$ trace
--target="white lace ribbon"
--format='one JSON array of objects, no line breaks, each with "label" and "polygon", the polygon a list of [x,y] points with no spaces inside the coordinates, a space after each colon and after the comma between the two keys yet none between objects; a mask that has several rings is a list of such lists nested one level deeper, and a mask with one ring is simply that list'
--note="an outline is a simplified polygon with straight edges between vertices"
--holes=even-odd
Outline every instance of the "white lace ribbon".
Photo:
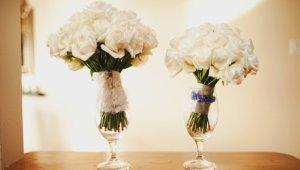
[{"label": "white lace ribbon", "polygon": [[94,72],[93,77],[94,80],[99,82],[101,86],[100,87],[99,94],[100,110],[101,112],[112,113],[112,114],[127,110],[128,106],[128,104],[127,97],[122,85],[121,79],[120,72],[114,71],[104,71],[102,72],[95,73]]}]

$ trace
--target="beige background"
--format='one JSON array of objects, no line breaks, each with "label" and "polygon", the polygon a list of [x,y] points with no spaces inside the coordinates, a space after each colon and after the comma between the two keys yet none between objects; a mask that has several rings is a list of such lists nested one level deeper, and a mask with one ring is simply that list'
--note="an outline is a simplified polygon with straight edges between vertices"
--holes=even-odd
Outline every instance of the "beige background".
[{"label": "beige background", "polygon": [[0,67],[0,169],[5,167],[11,163],[21,158],[23,154],[22,132],[21,105],[21,83],[20,85],[21,77],[21,47],[20,24],[20,15],[19,11],[20,9],[19,0],[0,0],[0,19],[1,23],[0,28],[1,39],[0,44],[0,60],[1,58]]},{"label": "beige background", "polygon": [[[144,0],[115,0],[109,2],[122,9],[130,9],[136,11],[143,22],[149,25],[155,29],[160,43],[153,56],[146,65],[140,68],[132,68],[123,72],[123,81],[129,95],[131,124],[127,134],[120,143],[121,150],[148,151],[181,151],[194,150],[194,144],[184,129],[181,111],[183,90],[196,82],[192,75],[182,74],[171,80],[164,66],[164,59],[165,51],[171,38],[183,32],[186,28],[205,22],[228,22],[240,28],[244,36],[252,38],[260,61],[260,69],[257,75],[249,77],[242,85],[225,87],[221,85],[217,86],[220,114],[219,123],[214,135],[205,145],[205,150],[212,151],[266,151],[283,152],[300,157],[300,135],[299,131],[300,109],[299,103],[300,99],[300,55],[289,55],[289,39],[300,39],[300,0],[245,0],[241,1],[233,0],[226,1],[198,0],[156,0],[152,1]],[[25,151],[50,150],[100,151],[108,149],[106,143],[98,134],[94,121],[95,114],[96,84],[91,81],[87,70],[76,72],[69,71],[63,63],[50,57],[46,44],[47,36],[58,29],[70,15],[87,4],[86,0],[29,0],[35,8],[35,39],[37,62],[37,79],[43,86],[48,94],[46,97],[23,97],[24,135]]]}]

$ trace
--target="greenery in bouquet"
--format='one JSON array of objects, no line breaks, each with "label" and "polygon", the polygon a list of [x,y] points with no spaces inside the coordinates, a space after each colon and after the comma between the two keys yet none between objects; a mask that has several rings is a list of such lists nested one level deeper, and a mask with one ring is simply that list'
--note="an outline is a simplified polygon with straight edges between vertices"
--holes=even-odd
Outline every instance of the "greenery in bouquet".
[{"label": "greenery in bouquet", "polygon": [[[173,76],[177,75],[179,72],[184,71],[188,73],[192,73],[196,78],[198,83],[214,88],[216,84],[220,81],[225,85],[230,83],[235,84],[240,84],[248,74],[255,74],[258,70],[258,60],[254,52],[253,44],[251,40],[242,38],[239,29],[231,27],[227,24],[224,23],[220,24],[214,24],[206,23],[199,26],[189,29],[182,35],[171,40],[170,44],[171,48],[168,49],[166,54],[165,61],[166,66]],[[200,131],[204,133],[208,132],[211,128],[209,122],[208,113],[196,110],[191,113],[186,125],[190,130],[196,132]],[[215,100],[207,101],[199,100],[194,98],[191,100],[196,100],[198,105],[204,104],[209,108],[210,104]],[[197,94],[202,98],[214,98],[213,93],[209,94]]]},{"label": "greenery in bouquet", "polygon": [[115,8],[108,4],[99,1],[95,1],[81,11],[72,15],[67,23],[60,28],[58,32],[49,36],[48,43],[51,56],[61,59],[67,63],[70,69],[75,71],[85,67],[89,69],[92,76],[101,81],[103,85],[103,94],[101,98],[101,105],[100,110],[101,120],[99,124],[99,129],[103,129],[111,131],[122,131],[127,127],[128,121],[126,116],[127,102],[127,98],[121,83],[120,75],[121,71],[132,66],[139,66],[145,63],[151,54],[151,50],[157,46],[157,42],[155,33],[152,29],[141,23],[134,12],[128,11],[122,11]]}]

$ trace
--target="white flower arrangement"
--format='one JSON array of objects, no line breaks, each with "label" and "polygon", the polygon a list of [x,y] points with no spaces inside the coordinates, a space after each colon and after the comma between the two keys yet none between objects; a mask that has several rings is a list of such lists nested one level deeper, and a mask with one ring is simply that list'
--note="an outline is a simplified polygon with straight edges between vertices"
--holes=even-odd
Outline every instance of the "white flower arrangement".
[{"label": "white flower arrangement", "polygon": [[126,94],[122,86],[120,75],[121,71],[132,66],[139,66],[145,63],[151,54],[151,50],[157,46],[158,44],[154,30],[142,24],[135,13],[130,11],[122,11],[100,1],[95,1],[88,6],[83,10],[74,14],[69,20],[67,24],[63,25],[56,34],[49,35],[48,44],[51,56],[62,59],[68,64],[70,69],[76,71],[86,66],[90,71],[93,78],[99,80],[103,88],[100,100],[101,121],[99,124],[99,129],[113,131],[123,131],[127,126],[127,120],[125,111],[128,106]]},{"label": "white flower arrangement", "polygon": [[170,43],[171,48],[167,50],[165,61],[167,67],[173,76],[174,76],[183,70],[188,73],[194,73],[199,83],[200,83],[214,87],[216,83],[220,80],[225,84],[231,83],[239,85],[248,74],[255,74],[258,70],[258,60],[254,52],[254,47],[252,41],[249,39],[245,39],[241,37],[240,32],[237,28],[232,28],[228,25],[223,23],[214,25],[209,23],[207,23],[187,30],[184,35],[172,39]]},{"label": "white flower arrangement", "polygon": [[50,49],[50,54],[55,57],[60,58],[67,62],[71,70],[77,70],[85,66],[84,62],[90,59],[97,49],[105,51],[114,58],[122,58],[126,56],[127,51],[130,55],[130,61],[133,66],[138,66],[146,62],[149,55],[151,55],[151,50],[157,46],[157,39],[154,31],[140,22],[135,13],[130,11],[120,11],[108,4],[106,4],[100,1],[95,1],[88,6],[83,10],[74,14],[69,20],[69,22],[61,27],[57,33],[50,35],[48,42],[48,46]]},{"label": "white flower arrangement", "polygon": [[172,39],[170,43],[171,48],[167,50],[165,60],[166,67],[171,73],[174,76],[183,71],[194,74],[198,83],[202,84],[199,89],[192,91],[191,98],[196,101],[195,104],[195,110],[192,111],[186,125],[189,131],[193,133],[197,133],[200,132],[204,134],[210,131],[211,128],[208,115],[210,106],[215,100],[215,96],[213,96],[215,86],[219,80],[224,84],[232,83],[233,84],[240,84],[248,74],[255,74],[258,70],[258,60],[254,52],[254,47],[251,40],[242,38],[240,32],[237,28],[233,28],[224,23],[215,25],[207,23],[187,30],[184,35]]}]

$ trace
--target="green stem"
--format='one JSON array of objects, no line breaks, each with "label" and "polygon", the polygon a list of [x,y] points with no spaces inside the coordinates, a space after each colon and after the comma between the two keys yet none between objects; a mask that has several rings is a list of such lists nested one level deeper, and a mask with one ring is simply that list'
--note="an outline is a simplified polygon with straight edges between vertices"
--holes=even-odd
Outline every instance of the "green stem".
[{"label": "green stem", "polygon": [[219,79],[209,76],[209,69],[200,69],[202,70],[197,70],[193,73],[197,80],[197,82],[202,84],[207,85],[211,87],[215,87],[215,86],[219,80]]},{"label": "green stem", "polygon": [[186,124],[187,128],[196,133],[197,132],[207,133],[207,132],[211,130],[211,127],[209,121],[208,116],[209,115],[200,113],[192,112]]},{"label": "green stem", "polygon": [[127,128],[128,124],[128,119],[127,121],[126,113],[123,111],[121,111],[117,113],[109,113],[103,112],[101,115],[101,120],[98,126],[99,128],[100,129],[101,129],[118,132],[122,131]]},{"label": "green stem", "polygon": [[[110,71],[112,70],[120,72],[124,69],[125,69],[131,66],[131,60],[132,60],[131,56],[129,52],[125,51],[125,56],[121,58],[115,58],[103,50],[101,48],[101,44],[98,44],[97,49],[93,55],[87,60],[86,61],[82,61],[82,63],[90,69],[91,73],[105,71]],[[68,55],[72,56],[72,54],[70,52]]]}]

